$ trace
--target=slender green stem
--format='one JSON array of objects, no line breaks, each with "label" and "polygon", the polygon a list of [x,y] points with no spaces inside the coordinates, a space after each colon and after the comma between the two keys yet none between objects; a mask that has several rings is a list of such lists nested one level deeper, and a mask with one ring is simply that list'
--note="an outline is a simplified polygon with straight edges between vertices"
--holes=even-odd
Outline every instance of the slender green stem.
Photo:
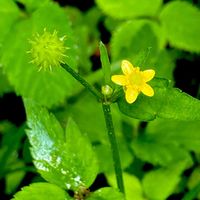
[{"label": "slender green stem", "polygon": [[69,73],[78,81],[95,96],[96,96],[98,100],[102,99],[102,94],[91,85],[81,76],[80,75],[80,74],[73,70],[69,65],[65,64],[61,64],[62,67]]},{"label": "slender green stem", "polygon": [[62,64],[62,67],[69,73],[89,91],[95,96],[97,97],[97,99],[102,101],[103,102],[102,104],[105,120],[108,133],[108,135],[111,147],[113,160],[116,177],[118,187],[120,191],[120,192],[124,193],[124,187],[123,180],[122,171],[119,153],[118,147],[115,134],[112,118],[110,106],[106,101],[104,103],[104,99],[102,94],[91,85],[83,78],[68,65],[66,64]]},{"label": "slender green stem", "polygon": [[120,192],[124,193],[124,189],[123,178],[121,164],[118,147],[114,129],[113,122],[112,118],[110,105],[108,104],[103,103],[102,105],[105,119],[108,135],[111,147],[113,160],[116,177],[118,187],[120,191]]}]

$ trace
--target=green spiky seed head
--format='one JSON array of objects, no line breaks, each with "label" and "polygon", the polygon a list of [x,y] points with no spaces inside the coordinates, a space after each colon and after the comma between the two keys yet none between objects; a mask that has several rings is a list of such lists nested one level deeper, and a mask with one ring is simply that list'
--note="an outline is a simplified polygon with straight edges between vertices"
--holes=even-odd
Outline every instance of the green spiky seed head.
[{"label": "green spiky seed head", "polygon": [[30,53],[33,59],[32,59],[31,63],[32,63],[36,64],[39,68],[40,71],[42,69],[47,70],[52,70],[52,68],[60,66],[61,63],[64,63],[65,57],[66,57],[65,52],[67,48],[64,45],[65,36],[61,37],[58,37],[57,31],[52,32],[54,33],[47,32],[45,28],[44,31],[41,35],[37,33],[34,37],[33,40],[30,40],[32,47],[30,51],[27,53]]}]

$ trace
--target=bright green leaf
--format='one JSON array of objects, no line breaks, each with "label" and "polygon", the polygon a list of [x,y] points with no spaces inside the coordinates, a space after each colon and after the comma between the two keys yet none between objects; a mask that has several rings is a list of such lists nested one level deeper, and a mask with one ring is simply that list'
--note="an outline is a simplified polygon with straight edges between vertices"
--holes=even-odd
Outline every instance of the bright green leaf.
[{"label": "bright green leaf", "polygon": [[190,200],[199,199],[200,195],[200,183],[198,183],[195,187],[185,194],[183,199],[181,200]]},{"label": "bright green leaf", "polygon": [[19,10],[13,0],[1,0],[0,3],[0,14],[1,18],[0,23],[0,50],[2,47],[2,43],[6,35],[9,31],[14,22],[16,22],[17,18],[18,18],[20,13]]},{"label": "bright green leaf", "polygon": [[172,143],[177,146],[180,146],[185,149],[189,151],[194,151],[199,153],[200,151],[200,123],[195,122],[197,121],[191,122],[186,122],[171,120],[158,119],[149,123],[146,129],[146,132],[150,137],[157,138],[156,140],[163,144]]},{"label": "bright green leaf", "polygon": [[200,120],[200,100],[196,99],[176,88],[170,87],[165,79],[154,78],[149,84],[153,87],[155,93],[153,97],[148,97],[142,94],[140,94],[137,100],[132,104],[128,104],[125,99],[124,96],[120,98],[118,102],[119,108],[123,113],[131,117],[145,121],[153,120],[157,117],[168,119],[187,120],[191,121],[196,120]]},{"label": "bright green leaf", "polygon": [[[100,168],[100,172],[107,172],[113,171],[112,153],[110,147],[109,141],[107,135],[103,113],[101,105],[96,103],[96,99],[92,98],[92,96],[87,93],[77,100],[75,104],[70,104],[66,106],[65,110],[56,113],[57,118],[65,124],[67,117],[65,116],[71,116],[79,126],[82,132],[86,132],[90,140],[94,145],[94,150],[96,151],[99,161]],[[127,149],[127,145],[122,135],[121,126],[121,114],[118,109],[117,105],[112,105],[112,115],[115,126],[115,129],[119,146],[120,155],[122,162],[122,167],[125,168],[130,164],[133,159],[133,157]],[[93,117],[97,115],[99,117]],[[85,120],[89,118],[91,120]],[[106,158],[107,162],[104,162]]]},{"label": "bright green leaf", "polygon": [[21,189],[23,190],[19,192],[14,195],[14,199],[13,197],[12,200],[49,200],[72,200],[72,198],[63,190],[57,186],[49,183],[35,183]]},{"label": "bright green leaf", "polygon": [[109,60],[107,50],[105,46],[102,42],[100,42],[99,47],[100,51],[100,55],[101,63],[103,71],[105,84],[108,84],[109,85],[111,81],[110,79],[111,73],[110,61]]},{"label": "bright green leaf", "polygon": [[178,162],[174,164],[165,168],[161,168],[147,173],[144,177],[142,182],[144,191],[146,195],[149,199],[158,200],[165,200],[175,189],[181,178],[180,176],[183,170],[187,164],[185,163],[187,162]]},{"label": "bright green leaf", "polygon": [[154,16],[157,12],[160,6],[161,6],[162,0],[151,0],[153,1],[145,0],[139,0],[141,1],[133,0],[123,0],[125,1],[117,0],[96,0],[97,5],[108,15],[112,16],[114,18],[124,19],[131,18],[139,16]]},{"label": "bright green leaf", "polygon": [[194,169],[190,176],[188,180],[187,187],[188,185],[189,190],[191,190],[200,183],[200,168],[198,167]]},{"label": "bright green leaf", "polygon": [[2,72],[2,68],[0,68],[0,95],[1,97],[4,93],[11,92],[13,90],[8,81],[6,75]]},{"label": "bright green leaf", "polygon": [[[145,200],[144,196],[143,195],[142,186],[139,179],[135,176],[127,173],[123,173],[123,178],[125,187],[126,199],[127,200]],[[112,186],[117,187],[116,182],[116,178],[114,174],[110,175],[110,173],[107,177],[109,182]]]},{"label": "bright green leaf", "polygon": [[159,50],[163,48],[165,41],[163,36],[163,32],[160,26],[158,26],[155,22],[148,20],[133,20],[121,24],[117,29],[118,30],[114,30],[112,39],[111,40],[111,56],[113,61],[115,61],[129,58],[131,62],[132,60],[134,65],[139,65],[141,68],[141,64],[145,63],[147,58],[143,58],[141,62],[141,52],[149,48],[150,50],[150,56],[152,60],[157,54]]},{"label": "bright green leaf", "polygon": [[77,190],[81,186],[88,188],[92,183],[96,177],[98,170],[97,160],[94,153],[91,145],[86,136],[82,135],[76,124],[72,120],[68,120],[68,124],[66,130],[66,137],[63,130],[58,122],[54,116],[50,114],[44,109],[38,106],[29,100],[25,101],[27,116],[28,114],[28,125],[30,129],[27,133],[32,147],[31,150],[35,165],[41,174],[46,180],[50,182],[58,185],[63,188],[68,189]]},{"label": "bright green leaf", "polygon": [[172,163],[183,160],[191,162],[191,158],[188,151],[192,151],[199,152],[200,150],[200,124],[196,122],[185,122],[170,120],[158,119],[149,123],[145,130],[144,134],[138,136],[132,143],[132,147],[137,157],[138,157],[142,160],[146,161],[155,165],[167,166]]},{"label": "bright green leaf", "polygon": [[17,93],[23,96],[31,98],[39,102],[44,105],[51,106],[63,102],[67,95],[71,94],[76,83],[72,77],[62,68],[53,68],[53,72],[46,71],[42,71],[38,72],[39,67],[29,62],[32,60],[30,53],[29,55],[26,51],[30,50],[31,46],[28,40],[32,39],[34,34],[38,33],[42,34],[45,27],[50,33],[57,29],[59,37],[66,35],[67,37],[65,43],[66,47],[71,48],[67,50],[67,56],[65,62],[72,67],[76,68],[76,62],[74,48],[74,44],[72,34],[69,23],[70,23],[63,11],[60,7],[54,3],[49,3],[37,10],[31,17],[16,24],[10,32],[3,46],[4,49],[2,58],[1,60],[5,71],[8,77],[9,81],[14,87]]},{"label": "bright green leaf", "polygon": [[[7,130],[2,130],[5,131],[3,136],[2,139],[2,145],[0,159],[0,164],[1,162],[0,169],[0,179],[3,175],[4,176],[5,171],[9,170],[11,166],[10,167],[11,163],[12,163],[16,161],[16,153],[19,149],[21,145],[22,140],[25,135],[24,126],[19,127],[21,128],[16,128],[13,124],[9,123],[4,123],[3,126],[7,125]],[[14,143],[12,142],[15,141]],[[12,141],[11,139],[12,137]]]},{"label": "bright green leaf", "polygon": [[168,3],[163,9],[160,18],[162,24],[164,27],[166,34],[166,36],[172,46],[185,50],[195,52],[200,52],[200,25],[199,27],[200,21],[200,10],[191,4],[185,1],[175,1]]},{"label": "bright green leaf", "polygon": [[24,165],[24,163],[20,161],[14,161],[14,165],[13,163],[9,170],[13,170],[17,169],[22,168],[22,170],[18,170],[11,172],[13,173],[8,173],[5,178],[6,182],[6,193],[9,194],[14,194],[12,193],[16,192],[17,188],[21,182],[24,177],[26,173],[23,169]]},{"label": "bright green leaf", "polygon": [[173,140],[169,140],[165,141],[165,137],[163,138],[158,135],[151,135],[145,134],[140,136],[133,142],[132,147],[137,157],[138,157],[142,160],[146,161],[155,165],[158,165],[167,166],[172,163],[175,162],[183,160],[191,160],[189,153],[183,148],[179,145],[175,143],[177,142]]},{"label": "bright green leaf", "polygon": [[189,190],[185,195],[183,199],[184,200],[191,200],[195,199],[196,196],[199,200],[200,196],[200,168],[198,167],[194,169],[188,180],[187,186]]},{"label": "bright green leaf", "polygon": [[174,79],[173,74],[175,67],[175,59],[173,54],[174,53],[167,50],[163,50],[162,52],[161,50],[157,56],[155,63],[152,67],[156,72],[156,76],[158,77],[162,77],[173,81]]},{"label": "bright green leaf", "polygon": [[51,0],[16,0],[25,5],[26,10],[31,11],[33,11],[44,4],[45,3]]},{"label": "bright green leaf", "polygon": [[107,187],[108,188],[102,188],[98,190],[93,193],[91,193],[87,199],[88,200],[125,200],[125,199],[122,193],[119,192],[115,189]]}]

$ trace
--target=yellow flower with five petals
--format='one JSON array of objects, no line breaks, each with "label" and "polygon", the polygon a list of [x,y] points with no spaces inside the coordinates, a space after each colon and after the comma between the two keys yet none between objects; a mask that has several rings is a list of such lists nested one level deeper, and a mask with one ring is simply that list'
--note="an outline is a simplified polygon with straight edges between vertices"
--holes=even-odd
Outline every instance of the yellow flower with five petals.
[{"label": "yellow flower with five petals", "polygon": [[155,71],[151,69],[140,71],[140,68],[138,67],[134,67],[129,61],[125,60],[123,60],[121,66],[122,71],[124,75],[113,75],[111,78],[112,81],[117,84],[123,86],[123,87],[125,94],[126,101],[131,104],[131,103],[135,102],[140,92],[141,92],[145,95],[151,97],[154,95],[154,91],[152,87],[146,83],[149,81],[155,76]]}]

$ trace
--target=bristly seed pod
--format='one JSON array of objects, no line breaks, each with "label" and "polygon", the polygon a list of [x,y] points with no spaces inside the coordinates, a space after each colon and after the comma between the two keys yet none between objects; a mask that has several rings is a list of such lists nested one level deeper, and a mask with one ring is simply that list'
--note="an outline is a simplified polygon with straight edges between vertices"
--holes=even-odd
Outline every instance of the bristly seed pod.
[{"label": "bristly seed pod", "polygon": [[55,67],[59,67],[61,63],[65,63],[65,57],[66,57],[65,53],[68,48],[64,46],[64,44],[65,36],[61,37],[58,37],[57,31],[55,29],[53,33],[47,32],[45,28],[43,34],[39,35],[41,34],[36,33],[33,39],[29,41],[32,46],[31,50],[27,52],[30,53],[33,59],[32,59],[31,63],[35,64],[39,67],[39,71],[42,69],[47,70],[51,70]]}]

